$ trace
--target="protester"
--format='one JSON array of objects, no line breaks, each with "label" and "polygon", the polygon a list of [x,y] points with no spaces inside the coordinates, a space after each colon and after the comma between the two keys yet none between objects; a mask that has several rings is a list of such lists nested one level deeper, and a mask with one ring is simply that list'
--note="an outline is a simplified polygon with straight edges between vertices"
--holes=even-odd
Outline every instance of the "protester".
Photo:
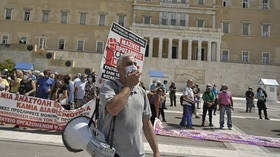
[{"label": "protester", "polygon": [[251,112],[252,108],[253,106],[254,108],[254,92],[251,90],[254,90],[250,87],[249,86],[248,91],[247,90],[245,94],[246,100],[246,112]]},{"label": "protester", "polygon": [[220,129],[223,129],[224,125],[224,115],[226,111],[227,117],[227,125],[229,130],[233,129],[232,128],[231,109],[232,110],[234,110],[233,105],[232,94],[229,90],[228,92],[228,87],[226,85],[222,85],[222,90],[218,95],[218,101],[220,112]]},{"label": "protester", "polygon": [[208,110],[209,120],[209,126],[212,127],[213,127],[212,118],[212,112],[215,101],[215,97],[214,93],[211,92],[211,86],[209,83],[206,87],[206,91],[204,93],[202,97],[204,102],[203,107],[203,111],[202,122],[201,126],[204,126],[205,124],[205,120],[207,112]]},{"label": "protester", "polygon": [[166,99],[167,89],[167,85],[168,81],[166,80],[165,79],[162,85],[163,90],[164,88],[164,100],[162,106],[163,104],[163,109],[167,109],[166,106]]},{"label": "protester", "polygon": [[73,81],[75,85],[76,82],[82,81],[80,80],[81,76],[81,73],[78,73],[75,77]]},{"label": "protester", "polygon": [[70,107],[71,110],[75,108],[74,105],[74,82],[72,80],[72,75],[70,74],[68,74],[66,78],[68,78],[68,83],[69,81],[68,86],[68,103]]},{"label": "protester", "polygon": [[61,87],[62,83],[63,75],[59,74],[57,75],[55,75],[55,79],[53,84],[52,85],[50,95],[50,99],[53,100],[57,99],[58,97],[58,91]]},{"label": "protester", "polygon": [[146,92],[146,87],[145,87],[143,82],[141,81],[140,80],[140,85]]},{"label": "protester", "polygon": [[95,78],[92,78],[94,77],[90,74],[89,76],[88,74],[87,81],[87,82],[85,86],[85,95],[84,97],[85,103],[89,102],[91,100],[96,98],[96,91]]},{"label": "protester", "polygon": [[264,89],[260,88],[257,89],[256,98],[258,99],[257,104],[258,109],[259,113],[259,118],[262,119],[262,115],[261,112],[263,109],[264,115],[266,120],[269,120],[267,113],[266,101],[267,95],[266,91]]},{"label": "protester", "polygon": [[54,81],[53,79],[49,77],[51,72],[50,70],[45,70],[44,72],[44,76],[39,78],[37,81],[38,91],[37,95],[39,98],[48,99],[49,99],[49,98],[51,91],[52,83],[53,85]]},{"label": "protester", "polygon": [[196,101],[195,101],[197,106],[195,107],[198,109],[200,109],[199,104],[200,106],[200,89],[198,83],[195,83],[195,86],[193,90],[195,97]]},{"label": "protester", "polygon": [[9,84],[7,80],[1,77],[0,78],[0,91],[4,91],[8,92],[9,90]]},{"label": "protester", "polygon": [[[183,96],[183,114],[182,119],[180,123],[181,128],[182,127],[185,127],[189,129],[193,129],[192,126],[192,115],[191,106],[195,103],[194,100],[194,95],[193,91],[191,87],[193,86],[193,84],[192,80],[188,80],[187,83],[188,84],[184,87]],[[185,124],[186,122],[187,120],[187,125]]]},{"label": "protester", "polygon": [[159,107],[162,103],[161,97],[162,97],[163,90],[161,88],[157,88],[154,90],[154,94],[149,98],[150,106],[152,114],[151,119],[152,124],[154,124],[155,118],[157,117],[158,119],[159,115]]},{"label": "protester", "polygon": [[171,84],[169,88],[169,93],[171,105],[170,105],[172,108],[173,104],[176,108],[176,89],[175,82],[171,82]]},{"label": "protester", "polygon": [[211,91],[214,95],[215,96],[215,100],[213,104],[213,114],[216,115],[216,113],[218,102],[217,98],[218,96],[219,91],[216,89],[216,85],[214,84],[212,89],[211,90]]},{"label": "protester", "polygon": [[21,80],[18,92],[19,94],[27,96],[35,96],[36,89],[36,85],[34,81],[30,79],[32,78],[31,77],[30,73],[25,72],[23,78],[23,80]]},{"label": "protester", "polygon": [[157,81],[153,80],[151,85],[150,86],[150,91],[154,91],[156,88],[156,82]]},{"label": "protester", "polygon": [[142,138],[142,130],[143,128],[144,134],[154,153],[153,157],[158,157],[160,156],[157,142],[153,127],[150,121],[151,113],[149,103],[146,92],[142,88],[138,86],[139,80],[141,74],[138,70],[131,72],[126,73],[126,69],[131,66],[136,66],[136,62],[134,56],[130,55],[124,55],[119,58],[117,65],[117,69],[120,75],[120,79],[112,81],[106,81],[101,88],[100,94],[101,100],[101,107],[104,114],[101,118],[100,125],[98,125],[107,138],[108,137],[113,116],[116,116],[115,123],[113,140],[116,151],[117,156],[127,157],[138,156],[144,156],[145,152],[143,143]]},{"label": "protester", "polygon": [[87,82],[86,79],[87,79],[87,75],[83,74],[80,79],[80,81],[78,81],[74,82],[74,86],[75,88],[74,92],[75,104],[75,108],[78,108],[84,105],[85,103],[85,98],[84,100],[85,92],[85,86]]},{"label": "protester", "polygon": [[70,110],[70,106],[68,102],[68,90],[69,80],[68,76],[65,76],[60,79],[62,80],[58,80],[57,89],[57,93],[55,99],[55,101],[60,103],[63,107],[65,109]]},{"label": "protester", "polygon": [[20,83],[22,79],[18,78],[16,71],[15,71],[13,72],[12,72],[10,84],[10,92],[13,93],[17,93],[19,91]]}]

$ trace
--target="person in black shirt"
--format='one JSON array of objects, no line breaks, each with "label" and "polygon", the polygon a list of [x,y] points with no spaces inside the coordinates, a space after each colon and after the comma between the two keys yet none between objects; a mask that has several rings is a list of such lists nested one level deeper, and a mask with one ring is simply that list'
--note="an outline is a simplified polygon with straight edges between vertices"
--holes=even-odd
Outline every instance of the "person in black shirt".
[{"label": "person in black shirt", "polygon": [[59,102],[62,106],[64,108],[68,110],[70,110],[70,105],[68,103],[68,88],[69,80],[68,76],[63,76],[61,80],[57,80],[57,90],[55,95],[58,96],[55,99],[56,102]]},{"label": "person in black shirt", "polygon": [[32,80],[31,79],[31,75],[29,73],[25,73],[23,77],[23,81],[22,79],[20,83],[19,91],[18,93],[22,95],[29,96],[35,96],[36,89],[36,85],[34,81]]},{"label": "person in black shirt", "polygon": [[176,106],[176,87],[174,82],[172,82],[170,87],[169,88],[170,92],[169,93],[171,104],[170,106],[172,107],[174,103],[175,108]]},{"label": "person in black shirt", "polygon": [[253,92],[251,87],[249,87],[245,94],[246,98],[246,112],[251,112],[252,108],[253,106],[254,108],[254,92]]}]

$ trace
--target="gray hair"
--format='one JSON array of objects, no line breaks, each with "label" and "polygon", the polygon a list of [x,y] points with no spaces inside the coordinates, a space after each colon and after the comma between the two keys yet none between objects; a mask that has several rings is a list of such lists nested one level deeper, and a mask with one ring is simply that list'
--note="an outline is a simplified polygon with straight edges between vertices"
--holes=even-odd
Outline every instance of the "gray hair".
[{"label": "gray hair", "polygon": [[126,53],[126,54],[121,55],[117,62],[117,66],[119,67],[122,63],[124,58],[129,57],[134,57],[134,55],[130,53]]}]

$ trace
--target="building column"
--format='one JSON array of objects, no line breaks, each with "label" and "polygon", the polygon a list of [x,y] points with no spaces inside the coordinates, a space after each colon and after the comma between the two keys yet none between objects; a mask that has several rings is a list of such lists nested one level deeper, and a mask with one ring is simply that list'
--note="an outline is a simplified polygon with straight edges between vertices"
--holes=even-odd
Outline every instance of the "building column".
[{"label": "building column", "polygon": [[136,10],[134,10],[133,13],[133,24],[137,23],[136,22]]},{"label": "building column", "polygon": [[214,15],[216,14],[212,15],[212,28],[216,28],[216,15]]},{"label": "building column", "polygon": [[163,42],[163,38],[160,37],[159,40],[159,44],[158,53],[158,57],[161,58],[162,58],[162,48]]},{"label": "building column", "polygon": [[192,60],[192,40],[188,40],[188,60]]},{"label": "building column", "polygon": [[202,41],[200,40],[198,40],[198,49],[197,60],[201,61],[201,53]]},{"label": "building column", "polygon": [[170,38],[169,39],[168,52],[168,58],[171,59],[172,57],[172,40],[174,39]]},{"label": "building column", "polygon": [[153,55],[153,37],[150,37],[149,40],[149,50],[148,57],[152,57]]},{"label": "building column", "polygon": [[208,47],[207,51],[208,49],[207,56],[207,61],[209,61],[210,63],[211,59],[211,53],[212,55],[211,46],[212,42],[210,41],[208,41]]},{"label": "building column", "polygon": [[179,39],[178,48],[178,59],[182,59],[182,39]]},{"label": "building column", "polygon": [[217,53],[216,57],[216,61],[219,62],[220,62],[220,48],[221,44],[219,40],[217,43],[217,48],[216,46],[217,50],[217,52],[216,55]]}]

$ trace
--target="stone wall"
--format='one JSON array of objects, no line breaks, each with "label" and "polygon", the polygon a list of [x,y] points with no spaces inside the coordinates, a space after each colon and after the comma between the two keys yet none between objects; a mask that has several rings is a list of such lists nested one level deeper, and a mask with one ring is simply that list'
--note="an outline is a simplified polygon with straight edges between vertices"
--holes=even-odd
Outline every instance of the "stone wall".
[{"label": "stone wall", "polygon": [[[179,91],[182,91],[183,88],[187,79],[191,79],[199,83],[202,91],[205,89],[205,85],[209,83],[216,84],[219,89],[222,83],[228,84],[230,90],[233,92],[234,96],[243,96],[249,85],[255,89],[256,91],[258,79],[263,78],[275,79],[280,83],[280,66],[244,64],[217,62],[195,61],[172,59],[145,58],[144,68],[142,78],[141,78],[147,88],[153,79],[162,81],[165,79],[153,78],[149,78],[149,71],[151,70],[162,71],[167,78],[164,78],[170,82],[175,81]],[[94,53],[69,52],[65,51],[49,51],[54,54],[52,59],[48,59],[43,55],[34,52],[15,50],[4,48],[0,48],[0,61],[2,62],[7,58],[11,58],[13,62],[30,62],[34,63],[36,69],[40,70],[49,69],[61,73],[70,73],[74,74],[78,72],[84,73],[85,68],[93,69],[98,72],[100,67],[101,59],[103,55]],[[73,63],[71,67],[66,67],[64,63],[67,59]]]}]

